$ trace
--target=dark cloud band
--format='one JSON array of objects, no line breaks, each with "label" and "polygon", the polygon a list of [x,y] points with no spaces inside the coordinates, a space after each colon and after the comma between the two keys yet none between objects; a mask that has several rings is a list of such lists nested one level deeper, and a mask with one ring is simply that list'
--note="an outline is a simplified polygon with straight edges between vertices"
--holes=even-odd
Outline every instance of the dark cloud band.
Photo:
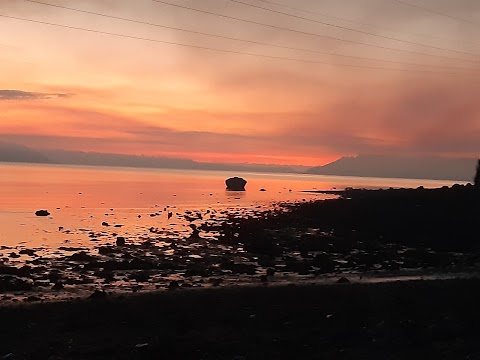
[{"label": "dark cloud band", "polygon": [[73,95],[70,94],[62,93],[46,93],[32,92],[17,90],[10,90],[0,90],[0,101],[13,100],[39,100],[43,99],[62,98],[67,98]]}]

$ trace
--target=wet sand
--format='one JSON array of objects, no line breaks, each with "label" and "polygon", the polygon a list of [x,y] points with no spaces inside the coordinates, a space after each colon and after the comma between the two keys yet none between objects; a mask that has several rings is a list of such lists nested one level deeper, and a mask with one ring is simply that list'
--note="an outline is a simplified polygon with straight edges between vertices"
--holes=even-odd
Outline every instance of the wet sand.
[{"label": "wet sand", "polygon": [[0,356],[9,359],[152,359],[166,358],[187,359],[448,359],[476,359],[480,358],[479,327],[480,280],[450,280],[446,281],[423,281],[374,284],[343,284],[324,286],[243,287],[238,288],[160,292],[122,297],[101,297],[70,302],[27,305],[12,305],[0,308]]}]

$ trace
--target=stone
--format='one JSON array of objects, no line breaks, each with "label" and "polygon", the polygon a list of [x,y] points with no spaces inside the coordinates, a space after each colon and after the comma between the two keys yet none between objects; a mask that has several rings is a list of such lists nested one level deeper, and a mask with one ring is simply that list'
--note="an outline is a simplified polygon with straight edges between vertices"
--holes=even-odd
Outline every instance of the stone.
[{"label": "stone", "polygon": [[349,279],[345,277],[342,277],[338,279],[337,282],[339,284],[345,284],[350,283],[350,280]]},{"label": "stone", "polygon": [[116,244],[118,246],[124,246],[126,242],[125,239],[125,237],[117,237]]},{"label": "stone", "polygon": [[16,276],[8,275],[1,275],[0,278],[0,292],[9,291],[29,291],[31,290],[33,286],[31,281],[22,279]]},{"label": "stone", "polygon": [[169,283],[168,288],[170,290],[175,290],[179,288],[180,286],[178,282],[179,281],[173,280]]},{"label": "stone", "polygon": [[35,256],[35,250],[27,249],[23,249],[19,251],[19,254],[23,255],[27,255],[32,257]]},{"label": "stone", "polygon": [[269,276],[274,276],[275,272],[276,272],[275,269],[271,268],[268,268],[266,271],[266,275]]},{"label": "stone", "polygon": [[52,286],[52,290],[58,290],[56,291],[64,289],[64,285],[62,283],[58,282],[56,284]]},{"label": "stone", "polygon": [[46,210],[39,210],[35,212],[35,215],[41,217],[45,217],[51,215],[49,214],[51,213]]},{"label": "stone", "polygon": [[107,297],[107,293],[103,291],[99,290],[96,290],[87,298],[95,300],[98,299],[102,299]]},{"label": "stone", "polygon": [[232,177],[234,178],[230,178],[225,181],[226,185],[226,190],[229,191],[245,191],[245,187],[247,183],[247,181],[245,179],[237,177]]}]

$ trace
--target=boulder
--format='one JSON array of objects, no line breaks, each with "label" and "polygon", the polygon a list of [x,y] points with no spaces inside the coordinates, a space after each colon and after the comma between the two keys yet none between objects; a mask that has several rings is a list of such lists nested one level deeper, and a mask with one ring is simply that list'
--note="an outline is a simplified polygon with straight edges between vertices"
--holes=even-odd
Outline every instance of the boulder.
[{"label": "boulder", "polygon": [[225,181],[227,189],[226,187],[227,192],[228,191],[245,191],[245,187],[247,183],[247,181],[245,179],[237,177],[232,177],[234,178],[230,178]]},{"label": "boulder", "polygon": [[45,217],[51,215],[49,214],[51,213],[46,210],[39,210],[35,212],[35,215],[41,217]]}]

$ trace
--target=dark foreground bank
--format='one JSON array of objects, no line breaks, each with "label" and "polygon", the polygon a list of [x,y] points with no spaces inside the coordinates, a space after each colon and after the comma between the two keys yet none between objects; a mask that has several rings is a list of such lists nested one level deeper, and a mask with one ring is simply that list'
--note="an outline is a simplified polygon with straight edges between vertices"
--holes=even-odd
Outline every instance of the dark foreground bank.
[{"label": "dark foreground bank", "polygon": [[480,280],[450,280],[446,281],[422,281],[371,285],[345,284],[326,286],[300,286],[217,289],[176,291],[135,295],[123,298],[110,297],[72,302],[9,306],[0,308],[0,358],[13,359],[257,359],[480,359]]}]

